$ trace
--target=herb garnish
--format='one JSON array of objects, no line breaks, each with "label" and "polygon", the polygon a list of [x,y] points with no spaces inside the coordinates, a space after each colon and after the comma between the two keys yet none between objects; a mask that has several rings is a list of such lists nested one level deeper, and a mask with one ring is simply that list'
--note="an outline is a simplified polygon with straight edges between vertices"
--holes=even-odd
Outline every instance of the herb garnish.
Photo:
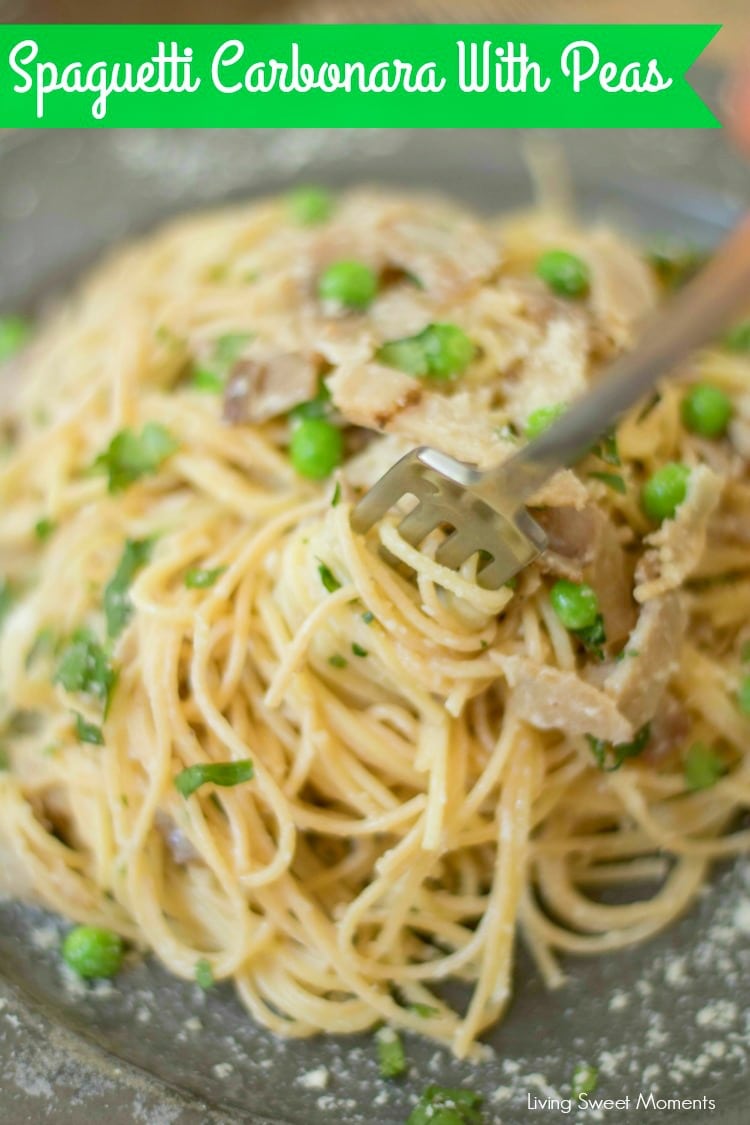
[{"label": "herb garnish", "polygon": [[107,628],[108,639],[114,639],[121,633],[132,615],[132,606],[128,593],[137,573],[149,562],[153,548],[153,540],[127,540],[120,561],[112,578],[105,588],[104,595],[104,610]]},{"label": "herb garnish", "polygon": [[332,593],[340,589],[342,584],[338,580],[327,565],[319,561],[318,571],[321,581],[328,592]]},{"label": "herb garnish", "polygon": [[254,775],[253,763],[247,758],[246,760],[218,763],[202,763],[188,767],[180,772],[174,779],[174,785],[183,797],[188,797],[195,793],[200,787],[207,783],[225,787],[232,787],[250,780]]},{"label": "herb garnish", "polygon": [[73,635],[63,653],[53,681],[58,683],[68,692],[89,695],[102,700],[105,717],[108,711],[117,677],[105,651],[87,629],[79,629]]},{"label": "herb garnish", "polygon": [[355,642],[351,646],[353,654],[356,656],[363,658],[368,656],[368,651],[361,646]]},{"label": "herb garnish", "polygon": [[591,735],[586,736],[599,768],[606,772],[616,771],[626,759],[638,756],[644,750],[650,739],[650,723],[646,723],[637,733],[634,739],[630,743],[613,744],[605,740],[595,738]]},{"label": "herb garnish", "polygon": [[206,589],[212,587],[227,568],[223,566],[211,569],[192,568],[187,571],[184,578],[184,584],[189,589]]},{"label": "herb garnish", "polygon": [[577,1100],[584,1094],[591,1094],[596,1088],[598,1080],[598,1070],[585,1062],[581,1062],[576,1065],[573,1072],[571,1080],[571,1096]]},{"label": "herb garnish", "polygon": [[159,423],[150,422],[138,433],[131,429],[125,429],[116,434],[105,451],[96,458],[93,467],[94,472],[102,472],[108,476],[108,487],[110,494],[121,491],[144,476],[156,473],[161,466],[179,447],[179,443],[167,429]]},{"label": "herb garnish", "polygon": [[340,669],[347,667],[347,661],[341,654],[335,654],[329,657],[328,663],[333,667]]},{"label": "herb garnish", "polygon": [[402,1041],[396,1032],[391,1028],[386,1026],[379,1029],[376,1033],[376,1038],[379,1067],[381,1077],[389,1079],[401,1076],[407,1070],[407,1063]]},{"label": "herb garnish", "polygon": [[214,985],[215,981],[212,968],[210,964],[205,958],[201,958],[196,962],[195,969],[195,982],[204,990],[208,990]]},{"label": "herb garnish", "polygon": [[598,614],[592,625],[572,631],[582,643],[587,652],[595,656],[598,660],[603,661],[605,657],[603,647],[606,643],[606,635],[603,618],[602,614]]},{"label": "herb garnish", "polygon": [[331,507],[337,507],[340,502],[341,498],[341,486],[339,481],[337,481],[334,490],[331,501]]},{"label": "herb garnish", "polygon": [[623,495],[626,495],[626,485],[623,477],[617,474],[605,472],[590,472],[588,477],[596,479],[608,486],[610,489]]},{"label": "herb garnish", "polygon": [[617,439],[616,431],[613,429],[603,436],[600,442],[592,448],[591,453],[606,463],[613,466],[618,467],[622,465]]},{"label": "herb garnish", "polygon": [[48,518],[42,518],[34,525],[34,531],[37,538],[40,542],[46,541],[56,529],[56,523]]},{"label": "herb garnish", "polygon": [[373,623],[375,619],[374,615],[371,611],[367,610],[361,615],[363,622],[369,625]]},{"label": "herb garnish", "polygon": [[483,1117],[481,1110],[483,1099],[482,1095],[473,1091],[459,1088],[453,1089],[432,1085],[427,1088],[407,1119],[406,1125],[482,1125]]},{"label": "herb garnish", "polygon": [[101,728],[85,720],[83,716],[76,712],[74,715],[76,736],[80,742],[100,746],[104,745],[104,738]]}]

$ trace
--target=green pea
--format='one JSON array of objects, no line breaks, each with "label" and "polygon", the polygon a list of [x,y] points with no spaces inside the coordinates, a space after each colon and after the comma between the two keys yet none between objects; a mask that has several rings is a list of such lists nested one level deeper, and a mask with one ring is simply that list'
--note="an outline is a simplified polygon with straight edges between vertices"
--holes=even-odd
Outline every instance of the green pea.
[{"label": "green pea", "polygon": [[321,224],[329,218],[333,210],[334,204],[333,198],[328,190],[322,187],[311,185],[304,185],[287,194],[287,204],[289,213],[294,222],[300,225],[309,226]]},{"label": "green pea", "polygon": [[524,430],[525,437],[530,440],[539,436],[544,432],[566,411],[567,407],[565,403],[560,403],[536,409],[528,416]]},{"label": "green pea", "polygon": [[690,470],[685,464],[669,461],[653,474],[643,487],[641,495],[642,508],[648,517],[657,522],[674,517],[677,510],[686,497]]},{"label": "green pea", "polygon": [[722,436],[726,431],[733,412],[732,401],[720,388],[708,384],[697,384],[689,390],[682,402],[682,418],[687,430],[707,438],[717,438]]},{"label": "green pea", "polygon": [[550,590],[550,603],[561,622],[567,629],[576,631],[589,628],[596,623],[599,613],[599,603],[595,592],[588,584],[579,584],[566,580],[558,580]]},{"label": "green pea", "polygon": [[9,358],[17,352],[26,344],[31,332],[28,322],[18,315],[11,315],[0,318],[0,362]]},{"label": "green pea", "polygon": [[118,972],[122,963],[124,951],[124,945],[120,936],[113,932],[102,928],[91,926],[78,926],[67,934],[62,947],[62,955],[67,965],[80,976],[87,979],[110,978]]},{"label": "green pea", "polygon": [[454,325],[446,323],[432,323],[419,336],[427,363],[428,374],[436,379],[450,379],[462,373],[475,356],[476,352],[475,345],[463,330]]},{"label": "green pea", "polygon": [[548,250],[540,256],[536,264],[536,273],[554,292],[562,296],[577,298],[585,297],[590,287],[590,276],[587,264],[578,256],[563,250]]},{"label": "green pea", "polygon": [[302,476],[315,480],[325,479],[343,460],[343,437],[340,429],[325,419],[312,417],[301,420],[293,430],[290,447],[290,457],[295,470]]},{"label": "green pea", "polygon": [[321,274],[318,281],[318,294],[322,301],[329,301],[350,308],[360,310],[366,308],[376,296],[378,285],[377,275],[368,266],[355,260],[342,260],[328,266]]},{"label": "green pea", "polygon": [[727,334],[724,342],[726,347],[730,350],[738,352],[750,352],[750,318],[738,325]]}]

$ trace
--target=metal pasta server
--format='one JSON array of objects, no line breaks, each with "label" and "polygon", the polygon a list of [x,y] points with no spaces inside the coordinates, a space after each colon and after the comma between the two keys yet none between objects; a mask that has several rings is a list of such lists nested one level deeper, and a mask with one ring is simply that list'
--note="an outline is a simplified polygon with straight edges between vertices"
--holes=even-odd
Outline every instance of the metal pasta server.
[{"label": "metal pasta server", "polygon": [[750,214],[735,228],[701,272],[665,308],[649,319],[635,348],[610,365],[590,392],[576,402],[547,430],[498,467],[483,472],[429,447],[416,448],[398,461],[355,506],[351,519],[353,530],[364,534],[402,498],[413,495],[418,502],[397,526],[400,534],[415,548],[438,526],[452,529],[436,551],[437,563],[456,569],[477,552],[483,552],[477,582],[487,589],[497,589],[546,549],[546,536],[523,506],[557,470],[575,463],[639,398],[693,350],[711,341],[750,300]]}]

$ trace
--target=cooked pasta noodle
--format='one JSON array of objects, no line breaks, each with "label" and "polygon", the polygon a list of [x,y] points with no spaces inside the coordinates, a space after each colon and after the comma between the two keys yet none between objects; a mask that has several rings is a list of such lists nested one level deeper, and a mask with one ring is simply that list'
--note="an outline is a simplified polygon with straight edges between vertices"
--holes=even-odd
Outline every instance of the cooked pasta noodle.
[{"label": "cooked pasta noodle", "polygon": [[[738,701],[750,598],[749,357],[721,347],[696,358],[572,472],[559,473],[535,504],[551,549],[509,586],[490,592],[478,584],[476,558],[455,574],[434,562],[440,530],[418,552],[401,537],[395,515],[362,540],[348,522],[355,498],[404,450],[422,441],[486,466],[510,454],[535,411],[581,394],[609,356],[627,345],[664,290],[643,255],[607,230],[582,231],[558,215],[537,214],[484,223],[441,201],[355,191],[308,225],[297,222],[281,199],[182,221],[120,252],[48,317],[8,369],[7,451],[0,462],[0,593],[7,605],[0,640],[0,841],[5,869],[23,875],[17,889],[74,921],[112,929],[187,980],[206,962],[214,979],[231,978],[254,1019],[284,1036],[358,1031],[382,1021],[423,1033],[466,1057],[509,1002],[515,936],[520,933],[551,987],[564,981],[558,955],[612,952],[665,928],[697,897],[712,860],[750,847],[737,815],[750,803],[749,721]],[[296,403],[312,401],[344,438],[344,460],[331,478],[300,476],[288,454]],[[474,349],[452,381],[398,368],[380,348],[412,340],[434,323],[458,328]],[[322,271],[342,258],[366,265],[378,284],[367,309],[345,309],[315,291]],[[600,639],[566,627],[549,594],[559,580],[590,584],[600,609]],[[714,438],[690,430],[683,405],[689,388],[707,381],[732,401],[732,422]],[[687,465],[686,495],[660,527],[642,510],[642,485],[670,461]],[[586,293],[561,293],[534,272],[540,254],[562,248],[587,266]],[[200,784],[187,796],[178,781],[190,767],[251,760],[254,776],[237,784]],[[449,979],[468,985],[466,1004],[455,1008],[440,988]],[[333,399],[315,392],[322,377]]]}]

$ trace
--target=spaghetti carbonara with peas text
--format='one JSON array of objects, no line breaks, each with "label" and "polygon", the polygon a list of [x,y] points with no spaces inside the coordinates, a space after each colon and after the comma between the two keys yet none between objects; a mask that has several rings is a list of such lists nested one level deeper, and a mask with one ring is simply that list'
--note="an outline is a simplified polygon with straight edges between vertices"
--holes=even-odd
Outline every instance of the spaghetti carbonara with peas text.
[{"label": "spaghetti carbonara with peas text", "polygon": [[[548,534],[549,550],[504,588],[490,592],[476,583],[476,557],[455,573],[434,562],[441,529],[417,552],[398,535],[398,512],[361,538],[350,530],[351,505],[408,449],[426,444],[485,469],[502,461],[583,393],[690,265],[678,255],[648,254],[611,231],[542,211],[489,222],[441,199],[362,189],[337,198],[314,189],[182,220],[116,253],[33,330],[14,317],[2,321],[3,395],[0,467],[0,858],[3,885],[71,920],[61,955],[84,978],[116,974],[126,945],[155,954],[175,975],[204,985],[230,978],[254,1020],[284,1036],[409,1028],[471,1058],[478,1038],[508,1007],[514,942],[526,943],[550,987],[563,983],[560,954],[615,954],[666,927],[696,899],[714,859],[750,848],[740,814],[750,805],[750,321],[740,325],[642,402],[573,469],[559,472],[532,501],[533,514]],[[444,983],[464,982],[465,1004],[448,1003]]]}]

